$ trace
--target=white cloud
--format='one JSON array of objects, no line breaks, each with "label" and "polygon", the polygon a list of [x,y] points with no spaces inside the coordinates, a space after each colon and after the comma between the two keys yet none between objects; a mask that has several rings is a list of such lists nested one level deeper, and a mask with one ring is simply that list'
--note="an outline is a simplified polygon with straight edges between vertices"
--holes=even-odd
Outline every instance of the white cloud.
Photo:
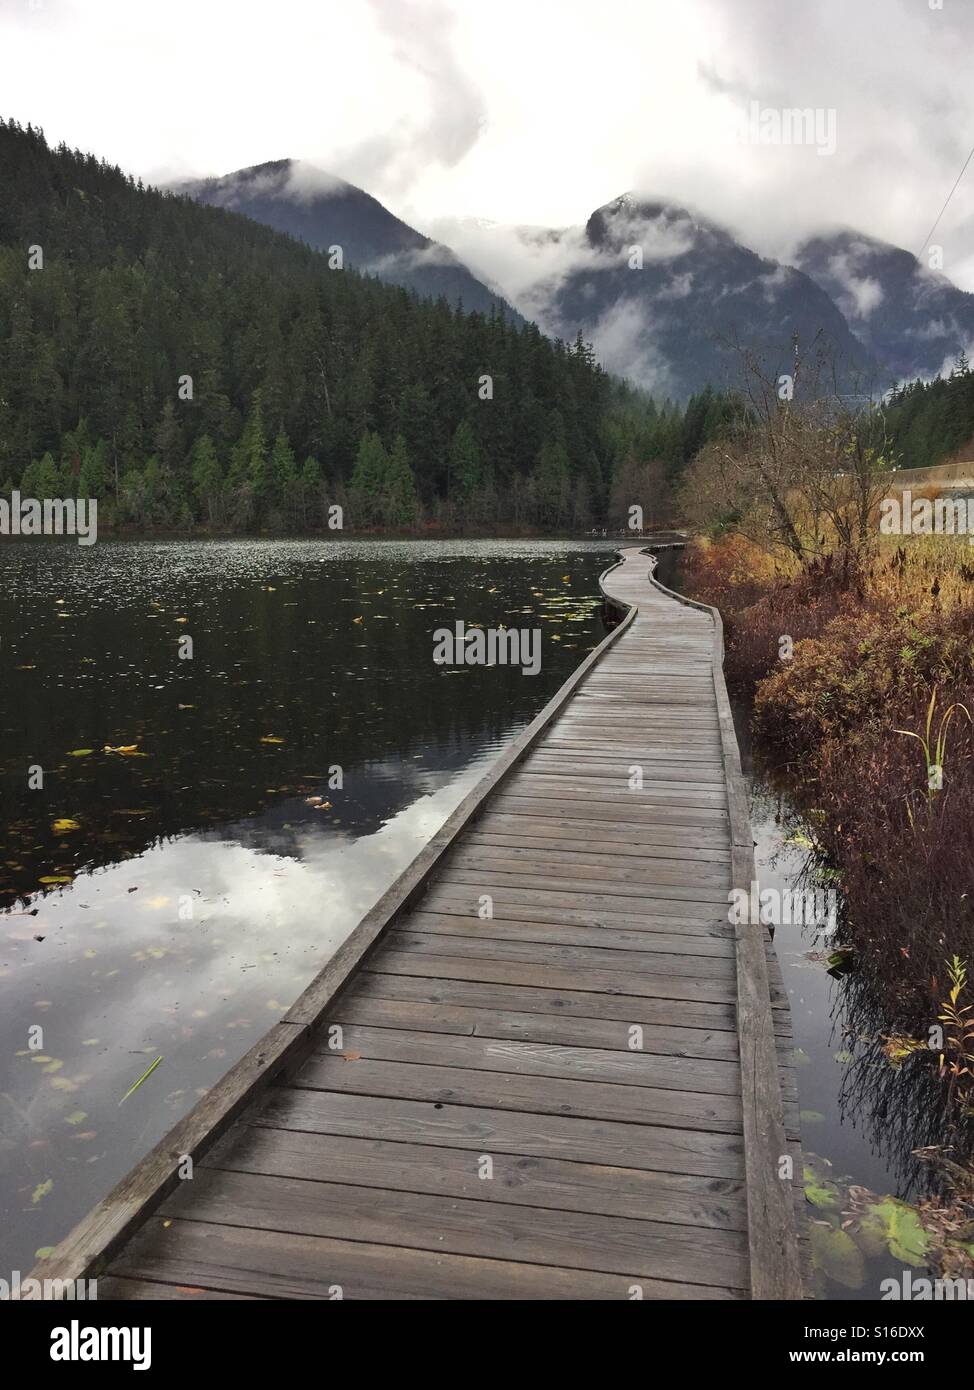
[{"label": "white cloud", "polygon": [[[46,0],[35,10],[23,2],[0,7],[0,99],[5,114],[44,125],[50,138],[93,151],[150,180],[211,175],[290,156],[360,184],[427,235],[445,219],[486,218],[515,226],[572,227],[628,188],[702,211],[764,253],[784,260],[793,246],[824,223],[851,225],[910,249],[919,249],[970,147],[969,81],[961,55],[973,46],[974,6],[949,0],[940,11],[918,0],[819,0],[812,6],[782,6],[779,0],[601,0],[494,0],[488,7],[455,0],[335,0],[278,0],[272,8],[255,0],[169,0],[165,5],[116,0]],[[836,151],[825,159],[813,147],[754,145],[733,138],[751,100],[765,108],[835,111]],[[974,171],[969,171],[936,235],[951,279],[974,289]],[[513,248],[498,236],[483,245],[495,278]]]},{"label": "white cloud", "polygon": [[[882,302],[884,297],[881,285],[876,279],[868,276],[859,276],[856,272],[857,257],[854,251],[839,253],[829,258],[828,270],[842,289],[836,300],[847,318],[866,319]],[[868,254],[868,248],[860,247],[862,251]]]}]

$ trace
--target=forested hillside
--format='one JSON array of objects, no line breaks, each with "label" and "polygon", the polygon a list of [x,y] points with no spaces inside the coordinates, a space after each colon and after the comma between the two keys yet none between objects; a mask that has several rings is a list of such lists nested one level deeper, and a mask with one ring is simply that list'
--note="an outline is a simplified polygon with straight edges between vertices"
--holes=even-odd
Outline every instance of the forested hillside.
[{"label": "forested hillside", "polygon": [[48,146],[40,131],[0,122],[0,490],[31,496],[97,496],[102,526],[306,529],[327,524],[331,503],[342,504],[347,526],[409,526],[423,520],[470,528],[504,524],[562,529],[623,520],[632,501],[662,520],[667,485],[722,416],[720,399],[704,392],[684,410],[655,404],[605,375],[581,337],[570,347],[495,315],[467,314],[349,270],[330,269],[325,255],[237,214],[148,188],[89,154]]},{"label": "forested hillside", "polygon": [[971,458],[974,438],[974,373],[965,354],[960,353],[948,378],[939,377],[929,382],[917,381],[894,390],[889,398],[886,414],[886,423],[897,465],[904,468],[925,467],[941,464],[961,452]]},{"label": "forested hillside", "polygon": [[[330,270],[325,256],[240,216],[151,190],[88,154],[48,148],[41,133],[6,123],[0,130],[0,485],[34,495],[97,495],[104,515],[141,524],[188,524],[197,519],[233,527],[318,524],[327,502],[347,493],[358,523],[412,521],[418,499],[431,513],[441,506],[515,512],[541,524],[565,522],[577,498],[597,506],[611,465],[603,424],[611,385],[582,343],[570,349],[545,339],[533,326],[515,329],[498,318],[464,314],[347,270]],[[492,378],[493,399],[481,399],[484,376]]]}]

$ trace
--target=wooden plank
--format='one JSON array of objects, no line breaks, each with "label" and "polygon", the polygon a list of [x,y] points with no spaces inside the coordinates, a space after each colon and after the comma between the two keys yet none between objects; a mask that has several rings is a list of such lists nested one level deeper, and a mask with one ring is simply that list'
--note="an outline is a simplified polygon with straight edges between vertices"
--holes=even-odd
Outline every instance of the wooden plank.
[{"label": "wooden plank", "polygon": [[734,984],[715,980],[699,980],[694,976],[633,974],[619,970],[585,969],[467,957],[458,954],[436,955],[406,951],[385,951],[364,967],[371,972],[429,976],[445,979],[461,979],[486,982],[534,985],[556,989],[576,989],[598,994],[624,993],[631,996],[676,1000],[686,1003],[729,1003],[737,997]]},{"label": "wooden plank", "polygon": [[[494,917],[515,920],[639,929],[644,926],[651,931],[655,926],[687,933],[697,930],[702,934],[724,933],[729,925],[720,910],[712,905],[644,899],[637,903],[630,900],[611,904],[583,895],[560,895],[565,901],[551,902],[552,895],[538,890],[514,890],[497,888],[492,894]],[[464,916],[478,916],[480,906],[477,895],[471,893],[469,885],[446,885],[440,888],[431,889],[422,901],[422,910],[441,912]]]},{"label": "wooden plank", "polygon": [[265,1231],[285,1232],[494,1259],[515,1257],[517,1262],[746,1288],[748,1280],[746,1238],[738,1232],[608,1217],[580,1212],[532,1208],[529,1220],[521,1207],[490,1198],[490,1183],[483,1183],[484,1199],[440,1201],[426,1194],[375,1190],[356,1186],[202,1168],[166,1202],[165,1216]]},{"label": "wooden plank", "polygon": [[736,975],[734,960],[729,956],[689,957],[685,954],[670,954],[659,948],[656,938],[645,939],[640,948],[621,949],[591,945],[578,945],[527,940],[506,940],[486,934],[477,936],[395,930],[390,936],[388,949],[395,951],[410,951],[416,954],[445,954],[503,961],[512,961],[601,970],[614,970],[636,975],[649,974],[691,975],[700,980],[718,980],[733,983]]},{"label": "wooden plank", "polygon": [[479,937],[486,939],[530,941],[552,945],[595,946],[623,951],[652,949],[671,954],[734,959],[734,942],[730,934],[691,934],[617,930],[605,927],[552,925],[541,922],[532,923],[507,920],[494,916],[488,922],[474,917],[425,912],[412,912],[399,925],[402,931],[454,936]]},{"label": "wooden plank", "polygon": [[[436,996],[436,1003],[430,998],[385,998],[371,981],[356,992],[350,990],[334,1007],[334,1024],[367,1024],[377,1027],[406,1028],[463,1035],[493,1036],[576,1046],[615,1049],[630,1046],[633,1025],[625,1020],[586,1017],[582,1015],[562,1016],[562,1010],[521,1012],[514,1006],[523,1001],[524,992],[502,991],[492,993],[490,1008],[479,1004],[445,1002],[434,981],[392,978],[393,985],[418,986],[417,995]],[[739,1056],[736,1033],[715,1028],[705,1029],[655,1023],[648,1037],[644,1029],[644,1044],[653,1055],[718,1059],[737,1064]],[[466,982],[442,982],[461,990],[468,988]],[[484,999],[484,990],[473,998]]]},{"label": "wooden plank", "polygon": [[554,871],[533,872],[526,868],[509,871],[493,868],[475,869],[447,866],[439,873],[438,883],[443,886],[470,886],[476,890],[476,896],[502,888],[557,892],[560,897],[581,895],[596,900],[609,899],[617,902],[633,898],[644,902],[647,898],[726,908],[729,900],[727,889],[709,882],[686,884],[686,875],[659,877],[639,883],[599,878],[596,870],[579,877]]},{"label": "wooden plank", "polygon": [[[718,913],[687,916],[681,911],[673,911],[679,904],[665,903],[656,912],[644,910],[645,904],[631,905],[627,913],[606,912],[598,906],[567,908],[549,904],[542,900],[527,902],[525,893],[520,901],[510,902],[495,896],[492,921],[503,921],[597,928],[601,930],[623,930],[671,933],[678,932],[682,938],[697,936],[718,940],[735,937],[734,928]],[[454,893],[430,892],[415,911],[401,921],[402,928],[408,931],[410,922],[423,915],[441,915],[482,922],[477,905],[465,887],[458,887]]]},{"label": "wooden plank", "polygon": [[505,813],[499,810],[490,810],[478,825],[478,837],[497,833],[554,838],[583,838],[602,850],[604,846],[616,845],[619,852],[653,853],[653,846],[670,847],[716,847],[729,858],[729,832],[726,826],[702,827],[683,826],[659,821],[653,824],[608,822],[593,815],[579,815],[572,818],[542,817],[526,812]]},{"label": "wooden plank", "polygon": [[221,1140],[204,1160],[207,1167],[277,1176],[346,1183],[371,1188],[416,1192],[483,1200],[485,1180],[492,1183],[491,1196],[524,1207],[542,1207],[745,1232],[747,1227],[745,1190],[742,1182],[557,1160],[498,1154],[492,1159],[492,1178],[484,1180],[479,1156],[460,1149],[333,1135],[326,1136],[240,1125]]},{"label": "wooden plank", "polygon": [[[350,1023],[344,1026],[341,1056],[401,1062],[411,1062],[541,1076],[735,1096],[740,1094],[740,1074],[737,1060],[716,1062],[652,1053],[652,1038],[649,1049],[631,1050],[628,1037],[618,1036],[615,1048],[558,1044],[488,1036],[453,1035]],[[331,1056],[327,1039],[321,1038],[315,1053]]]},{"label": "wooden plank", "polygon": [[[496,912],[497,903],[570,909],[596,916],[608,924],[621,924],[621,920],[672,915],[673,920],[695,919],[710,924],[726,919],[726,902],[696,902],[668,893],[665,886],[640,894],[618,895],[605,886],[586,888],[578,884],[573,891],[553,891],[538,883],[514,887],[494,882],[490,888]],[[463,912],[477,913],[482,890],[482,881],[474,884],[445,882],[430,889],[423,900],[424,909],[439,910],[447,904],[458,904]]]},{"label": "wooden plank", "polygon": [[[566,1022],[594,1017],[609,1027],[639,1024],[655,1029],[673,1027],[692,1029],[713,1037],[716,1047],[718,1034],[727,1033],[727,1046],[737,1049],[735,1013],[732,1003],[690,1003],[624,993],[596,996],[578,989],[576,979],[566,988],[552,987],[550,981],[534,986],[439,977],[428,975],[387,975],[367,972],[355,981],[348,994],[353,1001],[363,993],[377,999],[415,999],[437,1004],[465,1004],[494,1011],[511,1011],[545,1015]],[[340,1012],[344,996],[333,1006]]]},{"label": "wooden plank", "polygon": [[744,1296],[744,1291],[591,1272],[518,1263],[507,1259],[477,1259],[429,1251],[176,1220],[168,1227],[152,1221],[115,1263],[119,1276],[136,1270],[172,1284],[203,1283],[210,1289],[236,1292],[256,1290],[259,1297],[326,1301],[341,1296],[348,1300],[505,1299],[515,1293],[519,1300],[630,1300],[637,1281],[646,1299],[724,1299]]},{"label": "wooden plank", "polygon": [[305,1062],[292,1080],[292,1088],[371,1096],[527,1112],[535,1116],[552,1115],[611,1120],[643,1126],[663,1126],[715,1134],[740,1134],[742,1127],[740,1099],[732,1096],[585,1080],[574,1080],[510,1071],[484,1071],[471,1067],[374,1060],[365,1057],[351,1062],[339,1055],[316,1055]]},{"label": "wooden plank", "polygon": [[[580,851],[567,852],[552,848],[539,853],[528,848],[493,847],[482,842],[479,836],[470,836],[464,846],[453,851],[449,865],[477,870],[503,868],[509,872],[527,871],[548,876],[554,871],[568,879],[583,878],[600,882],[623,882],[651,884],[657,882],[685,883],[688,875],[688,860],[654,858],[611,862],[602,855]],[[729,865],[706,860],[693,863],[693,881],[723,885],[725,889],[730,877]]]},{"label": "wooden plank", "polygon": [[507,1153],[527,1157],[542,1157],[740,1180],[744,1172],[743,1141],[740,1135],[706,1132],[670,1126],[651,1126],[505,1109],[330,1092],[276,1086],[269,1091],[265,1102],[253,1112],[251,1123],[265,1127],[432,1144],[490,1154]]}]

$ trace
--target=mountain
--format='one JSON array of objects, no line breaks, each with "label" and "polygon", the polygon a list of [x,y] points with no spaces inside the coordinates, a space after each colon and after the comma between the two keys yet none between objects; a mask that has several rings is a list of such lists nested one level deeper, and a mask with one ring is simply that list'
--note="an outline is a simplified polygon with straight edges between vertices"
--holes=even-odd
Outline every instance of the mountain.
[{"label": "mountain", "polygon": [[[545,329],[572,340],[579,331],[594,344],[602,364],[659,394],[682,400],[707,386],[733,386],[739,374],[739,358],[720,339],[736,340],[760,354],[770,373],[786,373],[793,358],[793,337],[808,346],[819,332],[830,346],[841,377],[851,383],[856,369],[871,370],[870,356],[828,294],[800,270],[756,255],[718,225],[671,203],[640,200],[628,193],[593,212],[584,230],[561,234],[561,273],[533,286],[528,296]],[[641,250],[642,268],[630,268],[633,247]]]},{"label": "mountain", "polygon": [[927,269],[910,252],[848,228],[804,241],[796,256],[796,264],[835,301],[860,340],[870,349],[885,371],[884,386],[890,381],[934,376],[974,341],[974,296],[957,288],[945,276]]},{"label": "mountain", "polygon": [[221,177],[181,183],[174,189],[202,202],[235,211],[322,250],[341,245],[345,264],[428,297],[445,297],[452,306],[461,300],[465,311],[497,312],[521,324],[521,316],[501,297],[473,276],[449,248],[429,239],[393,215],[381,203],[360,188],[301,161],[283,159],[245,168]]}]

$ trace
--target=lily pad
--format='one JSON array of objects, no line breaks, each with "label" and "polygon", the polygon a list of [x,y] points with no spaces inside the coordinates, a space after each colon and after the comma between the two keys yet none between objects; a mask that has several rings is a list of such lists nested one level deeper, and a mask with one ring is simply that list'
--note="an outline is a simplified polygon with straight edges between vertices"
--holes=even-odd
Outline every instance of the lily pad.
[{"label": "lily pad", "polygon": [[865,1264],[862,1252],[847,1232],[818,1224],[814,1224],[810,1227],[813,1264],[832,1280],[846,1288],[853,1289],[861,1288],[865,1277]]},{"label": "lily pad", "polygon": [[813,1205],[821,1210],[830,1211],[839,1211],[841,1194],[839,1187],[834,1183],[816,1173],[812,1167],[806,1165],[803,1170],[803,1182],[806,1199]]},{"label": "lily pad", "polygon": [[873,1205],[873,1213],[877,1221],[884,1228],[890,1252],[894,1259],[918,1267],[925,1267],[928,1263],[930,1237],[921,1224],[916,1209],[891,1197],[887,1197]]}]

